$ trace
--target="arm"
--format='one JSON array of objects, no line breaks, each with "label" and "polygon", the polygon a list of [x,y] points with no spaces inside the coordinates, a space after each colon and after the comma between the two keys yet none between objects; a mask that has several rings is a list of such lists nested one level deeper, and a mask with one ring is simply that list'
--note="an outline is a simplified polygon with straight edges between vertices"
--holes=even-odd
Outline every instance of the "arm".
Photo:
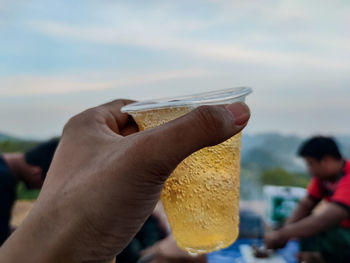
[{"label": "arm", "polygon": [[283,247],[287,241],[293,238],[299,238],[312,236],[319,233],[324,231],[332,227],[339,225],[342,221],[350,216],[349,212],[342,207],[333,203],[329,203],[323,212],[317,215],[312,215],[308,216],[301,220],[297,222],[289,224],[277,231],[274,231],[266,235],[265,240],[266,246],[269,248],[276,248]]},{"label": "arm", "polygon": [[242,103],[237,103],[226,106],[211,106],[199,107],[188,114],[156,128],[137,133],[137,126],[130,116],[120,112],[120,108],[130,102],[119,100],[86,111],[72,118],[66,125],[39,197],[29,215],[21,226],[5,243],[0,249],[0,262],[23,262],[34,263],[49,262],[56,263],[95,262],[99,263],[111,261],[129,242],[152,212],[158,200],[165,181],[178,164],[189,155],[204,147],[215,145],[224,141],[242,130],[247,123],[250,115],[248,107]]},{"label": "arm", "polygon": [[328,229],[335,226],[340,225],[341,221],[342,221],[350,216],[349,212],[342,207],[336,204],[329,203],[323,212],[317,215],[311,215],[293,224],[288,225],[280,230],[282,235],[289,239],[292,238],[299,238],[312,236]]},{"label": "arm", "polygon": [[161,263],[207,263],[207,259],[205,254],[200,254],[194,255],[187,252],[183,250],[178,247],[175,240],[171,234],[168,237],[158,242],[152,246],[147,248],[141,252],[141,257],[140,262]]},{"label": "arm", "polygon": [[310,196],[307,196],[300,200],[300,201],[297,207],[293,212],[289,219],[286,221],[285,225],[288,225],[296,222],[310,215],[315,206],[317,205],[319,201],[316,200],[311,198]]}]

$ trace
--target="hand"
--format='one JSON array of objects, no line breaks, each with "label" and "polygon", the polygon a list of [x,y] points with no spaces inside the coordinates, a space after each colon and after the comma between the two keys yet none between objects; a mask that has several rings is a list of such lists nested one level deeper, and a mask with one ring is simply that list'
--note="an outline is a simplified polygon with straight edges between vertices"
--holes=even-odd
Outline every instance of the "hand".
[{"label": "hand", "polygon": [[299,252],[296,257],[297,257],[299,263],[326,263],[322,256],[319,252],[311,252],[313,251],[308,252],[302,251],[304,252]]},{"label": "hand", "polygon": [[200,107],[186,115],[156,128],[137,133],[137,127],[132,118],[120,112],[120,108],[131,101],[118,100],[113,102],[88,110],[70,119],[64,128],[61,139],[40,195],[29,216],[19,228],[0,249],[0,262],[105,262],[114,258],[129,242],[152,212],[159,198],[164,182],[176,166],[190,154],[204,147],[217,144],[229,138],[244,128],[250,116],[248,107],[242,103],[237,103],[226,106],[208,106]]},{"label": "hand", "polygon": [[181,250],[177,245],[172,235],[171,235],[166,238],[160,241],[152,247],[146,249],[141,252],[141,257],[138,263],[206,263],[206,255],[197,255],[195,256],[191,255],[185,251]]},{"label": "hand", "polygon": [[267,249],[275,249],[282,248],[287,244],[288,240],[280,231],[271,231],[273,232],[266,233],[264,239],[265,245]]}]

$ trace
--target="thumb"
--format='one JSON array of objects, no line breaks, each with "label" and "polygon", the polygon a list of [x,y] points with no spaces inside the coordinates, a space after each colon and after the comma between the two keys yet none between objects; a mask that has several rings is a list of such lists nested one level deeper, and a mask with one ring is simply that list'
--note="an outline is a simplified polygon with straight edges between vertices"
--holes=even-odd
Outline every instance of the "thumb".
[{"label": "thumb", "polygon": [[211,106],[202,106],[179,118],[157,127],[138,134],[141,143],[142,155],[148,157],[143,159],[147,162],[152,162],[144,165],[148,165],[163,168],[161,172],[170,173],[181,161],[194,152],[202,148],[218,144],[228,139],[242,130],[246,125],[250,117],[250,112],[248,106],[241,102],[229,105]]}]

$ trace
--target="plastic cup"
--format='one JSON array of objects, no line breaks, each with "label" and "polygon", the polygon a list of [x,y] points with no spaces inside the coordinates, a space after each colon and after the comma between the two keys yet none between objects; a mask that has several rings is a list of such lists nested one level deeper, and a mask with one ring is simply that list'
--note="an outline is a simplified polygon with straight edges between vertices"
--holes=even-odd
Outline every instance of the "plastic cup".
[{"label": "plastic cup", "polygon": [[[204,148],[192,154],[180,163],[167,180],[161,194],[161,198],[173,235],[179,247],[191,253],[206,253],[229,246],[235,241],[238,235],[239,213],[240,154],[241,144],[241,132],[226,141],[215,146]],[[230,89],[178,97],[145,101],[130,104],[122,108],[122,112],[131,114],[139,127],[140,131],[155,127],[177,118],[202,105],[223,105],[245,100],[246,96],[252,92],[252,88],[240,87]]]}]

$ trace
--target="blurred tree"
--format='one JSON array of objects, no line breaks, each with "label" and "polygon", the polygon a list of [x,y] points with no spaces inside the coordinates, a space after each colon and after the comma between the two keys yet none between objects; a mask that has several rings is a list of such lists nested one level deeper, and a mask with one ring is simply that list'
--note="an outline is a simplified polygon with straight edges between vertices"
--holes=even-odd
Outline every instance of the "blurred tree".
[{"label": "blurred tree", "polygon": [[262,173],[261,180],[262,184],[265,185],[288,186],[307,187],[308,184],[310,180],[310,177],[306,174],[289,172],[281,168],[275,168],[277,169],[266,170]]},{"label": "blurred tree", "polygon": [[21,183],[18,183],[16,191],[17,200],[33,200],[37,199],[38,196],[40,191],[39,189],[28,189],[23,182],[19,182]]},{"label": "blurred tree", "polygon": [[0,141],[0,153],[7,152],[24,152],[35,146],[40,142],[36,141],[31,141],[13,140],[7,140],[3,141]]}]

